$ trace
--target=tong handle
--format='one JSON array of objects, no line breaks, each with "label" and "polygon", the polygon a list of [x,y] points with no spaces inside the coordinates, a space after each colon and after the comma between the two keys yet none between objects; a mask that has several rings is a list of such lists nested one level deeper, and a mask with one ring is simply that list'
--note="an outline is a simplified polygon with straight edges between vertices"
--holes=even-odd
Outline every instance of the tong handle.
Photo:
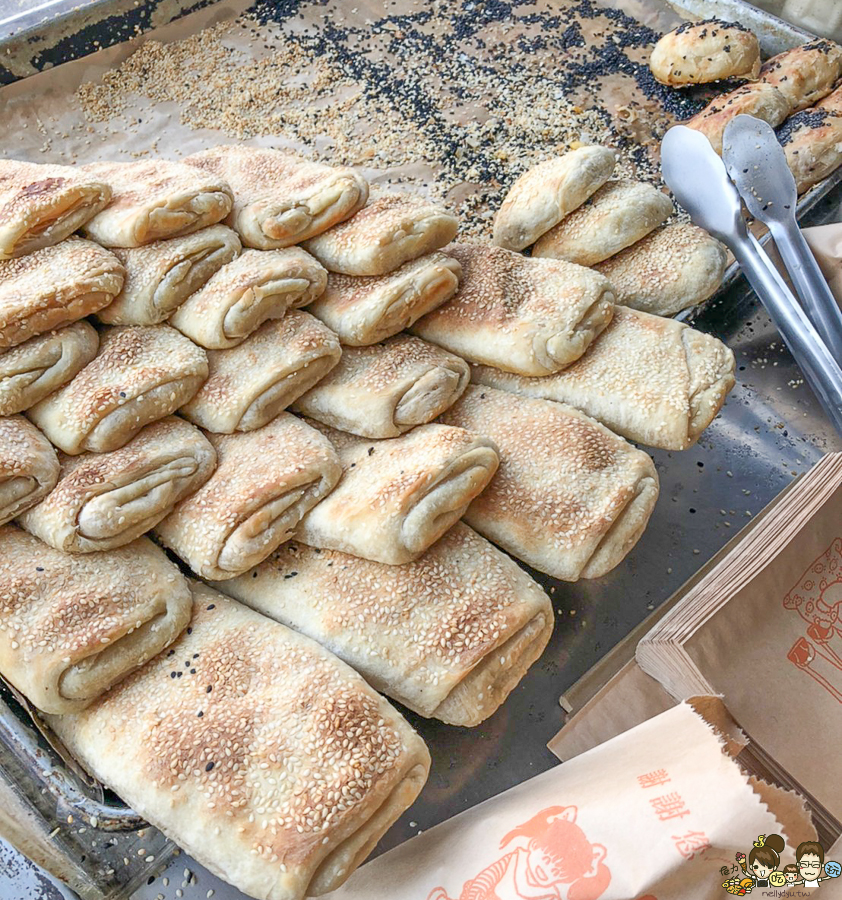
[{"label": "tong handle", "polygon": [[749,234],[747,241],[735,242],[731,249],[756,292],[838,433],[842,436],[842,369],[828,349],[791,292],[753,235]]}]

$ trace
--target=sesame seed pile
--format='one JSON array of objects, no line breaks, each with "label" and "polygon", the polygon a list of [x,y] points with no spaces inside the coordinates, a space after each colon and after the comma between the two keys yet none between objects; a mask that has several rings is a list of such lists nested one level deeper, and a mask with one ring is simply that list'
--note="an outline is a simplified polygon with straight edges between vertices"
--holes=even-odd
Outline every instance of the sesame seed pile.
[{"label": "sesame seed pile", "polygon": [[503,191],[528,167],[584,143],[600,143],[620,150],[619,175],[659,183],[655,146],[668,125],[701,109],[698,97],[657,84],[646,63],[651,47],[660,35],[619,10],[598,6],[591,0],[566,0],[548,7],[519,0],[441,0],[425,5],[385,4],[383,10],[343,8],[341,21],[325,3],[290,1],[282,3],[258,2],[240,17],[174,43],[145,42],[124,64],[79,89],[78,98],[89,121],[100,122],[123,116],[131,124],[133,98],[138,95],[159,103],[175,101],[182,123],[191,127],[213,129],[237,139],[267,138],[327,163],[363,166],[375,170],[375,180],[402,184],[449,203],[463,220],[463,236],[486,236]]}]

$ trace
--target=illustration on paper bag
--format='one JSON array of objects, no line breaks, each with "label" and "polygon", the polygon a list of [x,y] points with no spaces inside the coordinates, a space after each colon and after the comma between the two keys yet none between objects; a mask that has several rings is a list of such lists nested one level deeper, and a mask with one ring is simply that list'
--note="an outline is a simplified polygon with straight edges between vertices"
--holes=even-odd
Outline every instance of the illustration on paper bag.
[{"label": "illustration on paper bag", "polygon": [[[728,894],[742,896],[751,893],[753,888],[769,888],[818,887],[821,881],[839,876],[842,871],[842,866],[836,861],[825,862],[823,845],[815,841],[804,841],[799,844],[795,853],[796,863],[780,867],[780,857],[785,847],[785,841],[779,834],[759,835],[747,857],[745,853],[736,853],[737,864],[730,871],[738,873],[721,884]],[[728,867],[723,867],[720,874],[728,874]]]},{"label": "illustration on paper bag", "polygon": [[797,611],[806,624],[805,636],[798,638],[787,655],[788,660],[822,687],[842,704],[842,623],[839,618],[842,611],[842,537],[838,537],[810,566],[797,584],[784,598],[783,604],[786,609]]},{"label": "illustration on paper bag", "polygon": [[500,849],[513,848],[464,884],[458,897],[451,898],[443,887],[437,887],[428,895],[428,900],[597,900],[605,892],[611,881],[610,871],[604,863],[607,852],[604,846],[590,842],[576,820],[577,808],[556,806],[545,809],[506,835],[501,842]]}]

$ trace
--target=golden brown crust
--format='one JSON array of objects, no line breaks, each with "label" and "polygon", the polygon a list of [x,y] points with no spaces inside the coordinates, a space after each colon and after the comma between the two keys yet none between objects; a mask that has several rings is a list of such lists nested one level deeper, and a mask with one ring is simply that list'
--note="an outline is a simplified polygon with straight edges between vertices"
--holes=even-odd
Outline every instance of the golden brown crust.
[{"label": "golden brown crust", "polygon": [[760,80],[774,86],[786,97],[793,113],[812,106],[823,97],[830,93],[836,83],[842,75],[842,47],[827,39],[818,39],[772,57],[760,69]]},{"label": "golden brown crust", "polygon": [[58,480],[59,464],[54,448],[35,426],[20,415],[0,418],[0,525],[4,524],[38,502],[52,490]]},{"label": "golden brown crust", "polygon": [[804,109],[788,118],[778,131],[778,138],[784,149],[788,165],[794,176],[798,192],[802,193],[832,173],[842,162],[842,112],[837,113],[827,108]]},{"label": "golden brown crust", "polygon": [[110,252],[89,241],[71,238],[54,246],[47,247],[20,258],[0,262],[0,350],[20,344],[31,337],[73,322],[99,310],[111,302],[121,289],[124,281],[124,270],[118,259]]},{"label": "golden brown crust", "polygon": [[115,326],[102,329],[99,354],[65,386],[30,409],[28,414],[58,448],[73,456],[84,451],[103,452],[121,448],[145,425],[171,414],[193,396],[209,374],[205,352],[174,329],[164,325],[154,326]]},{"label": "golden brown crust", "polygon": [[757,80],[760,69],[760,50],[757,37],[742,25],[712,18],[696,23],[686,23],[661,37],[653,48],[650,60],[650,69],[657,80],[664,84],[677,87],[695,84],[703,84],[726,79]]},{"label": "golden brown crust", "polygon": [[220,176],[229,183],[234,193],[234,205],[227,221],[240,235],[246,247],[266,250],[287,247],[315,236],[350,217],[366,204],[368,197],[368,182],[352,168],[327,166],[276,150],[238,145],[224,145],[187,157],[184,162]]}]

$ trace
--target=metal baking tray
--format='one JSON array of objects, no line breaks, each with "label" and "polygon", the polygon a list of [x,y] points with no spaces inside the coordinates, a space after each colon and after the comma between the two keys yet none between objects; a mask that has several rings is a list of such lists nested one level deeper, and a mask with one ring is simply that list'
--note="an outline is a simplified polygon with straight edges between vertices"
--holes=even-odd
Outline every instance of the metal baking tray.
[{"label": "metal baking tray", "polygon": [[[720,416],[695,447],[681,453],[651,451],[661,477],[661,496],[648,530],[624,563],[599,581],[567,584],[530,572],[550,592],[558,616],[551,645],[499,712],[477,729],[456,728],[405,713],[433,750],[433,770],[421,797],[383,839],[377,853],[556,764],[545,745],[564,722],[559,696],[723,546],[742,524],[825,452],[842,448],[760,305],[734,270],[722,291],[705,305],[684,315],[694,326],[724,339],[737,355],[738,384]],[[125,0],[101,0],[68,14],[70,2],[54,5],[60,14],[53,21],[24,29],[0,44],[7,82],[125,39],[129,32],[119,18],[129,7]],[[54,773],[53,786],[64,809],[75,809],[106,836],[104,827],[138,827],[141,823],[116,800],[107,801],[65,769],[14,702],[0,706],[0,736],[11,734]],[[756,32],[767,55],[808,40],[813,36],[739,0],[683,0],[680,7],[692,16],[716,15],[741,21]],[[153,900],[162,892],[168,900],[179,883],[185,900],[200,900],[212,888],[217,898],[233,900],[241,895],[183,857],[166,874],[172,887],[165,889],[160,878],[138,888],[135,900]],[[840,219],[840,171],[800,200],[799,217],[813,223]],[[130,26],[161,25],[183,12],[206,4],[131,1]],[[506,5],[512,17],[531,15],[535,6],[522,9],[516,1]],[[291,18],[302,4],[291,0],[283,6]],[[650,0],[629,0],[630,5],[645,10]],[[424,15],[423,5],[417,2],[412,15]],[[0,871],[0,896],[15,896],[3,891],[3,875]],[[360,7],[376,9],[376,5],[359,0]],[[189,30],[196,16],[181,23]],[[193,877],[181,879],[186,865]]]}]

